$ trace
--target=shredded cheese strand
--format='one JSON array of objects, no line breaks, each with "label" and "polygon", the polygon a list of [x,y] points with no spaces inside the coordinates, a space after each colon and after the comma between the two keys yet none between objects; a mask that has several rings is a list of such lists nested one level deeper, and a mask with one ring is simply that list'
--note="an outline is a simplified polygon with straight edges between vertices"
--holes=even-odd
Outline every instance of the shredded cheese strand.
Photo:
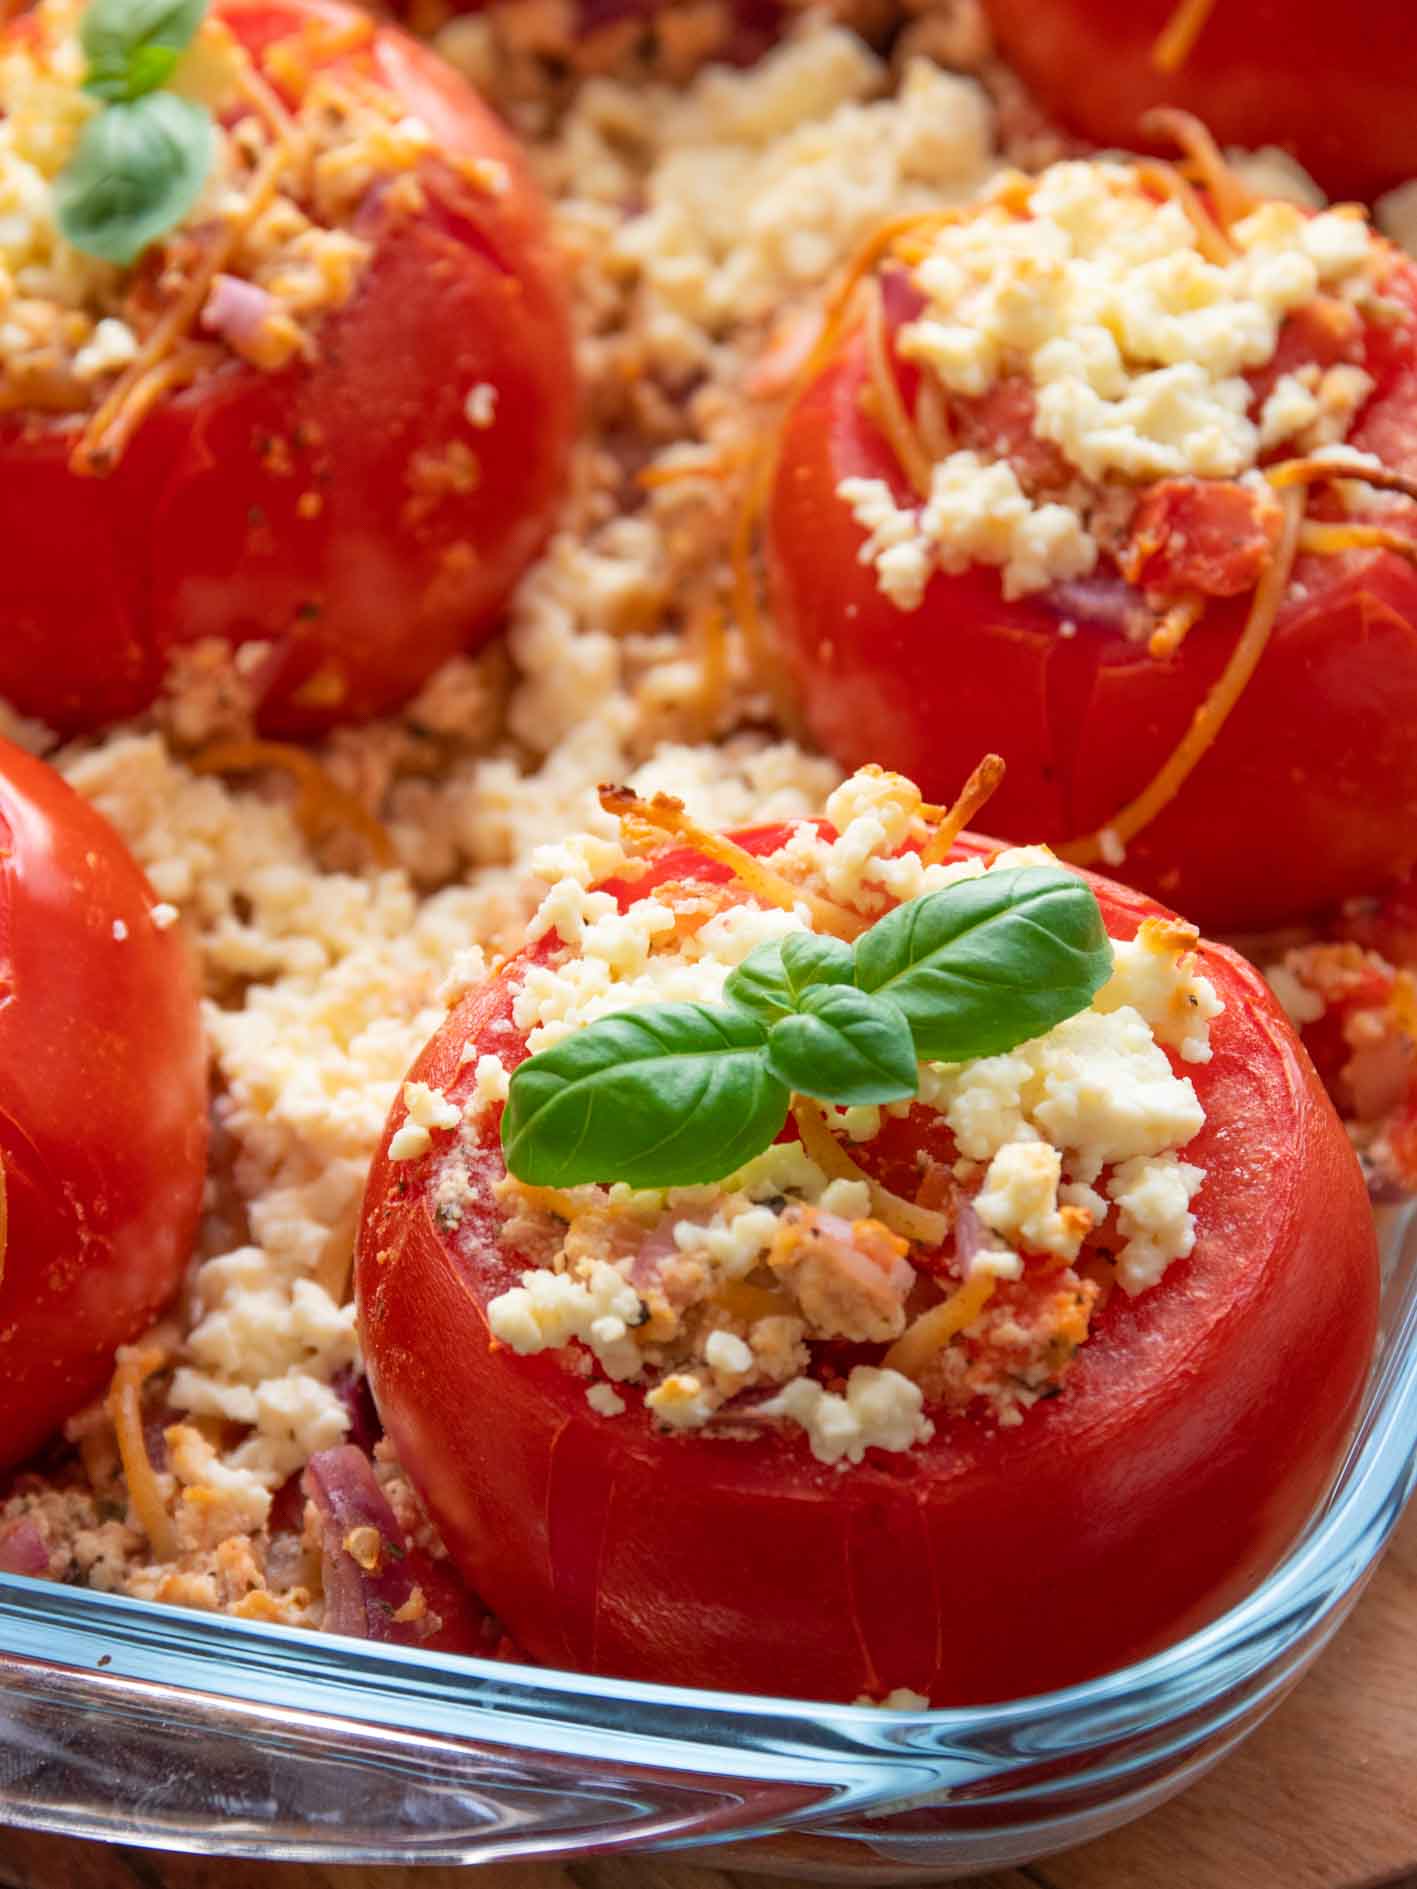
[{"label": "shredded cheese strand", "polygon": [[863,335],[872,404],[869,416],[877,426],[919,498],[923,501],[931,497],[932,465],[904,405],[889,355],[884,318],[884,300],[878,280],[865,285]]},{"label": "shredded cheese strand", "polygon": [[1179,600],[1169,608],[1148,641],[1148,652],[1154,658],[1162,660],[1175,655],[1190,632],[1203,617],[1207,600],[1199,594],[1191,594]]},{"label": "shredded cheese strand", "polygon": [[815,928],[850,941],[870,922],[849,908],[834,903],[787,879],[730,839],[702,827],[685,812],[682,801],[661,793],[646,801],[623,787],[603,786],[599,792],[601,806],[633,834],[636,823],[679,840],[719,864],[727,866],[758,899],[779,909],[794,910],[799,904],[808,906]]},{"label": "shredded cheese strand", "polygon": [[286,771],[297,783],[296,819],[312,842],[334,825],[342,823],[364,839],[376,863],[385,869],[398,864],[394,849],[386,829],[354,796],[338,786],[314,756],[290,744],[252,739],[214,744],[191,758],[189,764],[197,774],[214,774],[271,768]]},{"label": "shredded cheese strand", "polygon": [[942,864],[947,860],[959,835],[974,816],[995,793],[1004,779],[1006,767],[1001,756],[989,752],[975,767],[953,805],[944,813],[920,856],[923,865]]},{"label": "shredded cheese strand", "polygon": [[1151,47],[1149,59],[1153,69],[1167,75],[1175,74],[1185,64],[1214,9],[1217,0],[1179,0],[1177,5]]},{"label": "shredded cheese strand", "polygon": [[980,1271],[974,1273],[945,1300],[920,1315],[890,1348],[882,1361],[884,1367],[916,1380],[933,1358],[977,1318],[992,1295],[996,1284],[996,1274]]},{"label": "shredded cheese strand", "polygon": [[854,1161],[833,1134],[822,1106],[812,1099],[799,1096],[793,1100],[793,1113],[805,1152],[829,1178],[865,1182],[870,1191],[873,1216],[892,1232],[911,1242],[931,1249],[940,1247],[948,1237],[952,1223],[951,1216],[921,1206],[885,1188]]},{"label": "shredded cheese strand", "polygon": [[1140,127],[1147,136],[1171,139],[1183,153],[1201,187],[1209,195],[1216,220],[1223,231],[1256,207],[1256,197],[1246,190],[1229,166],[1207,127],[1191,113],[1165,106],[1154,108],[1143,115]]},{"label": "shredded cheese strand", "polygon": [[1224,670],[1194,716],[1182,740],[1144,791],[1091,835],[1058,848],[1059,855],[1073,864],[1090,865],[1103,859],[1103,833],[1122,844],[1142,830],[1169,804],[1219,735],[1264,653],[1291,575],[1298,549],[1305,502],[1302,491],[1291,489],[1280,493],[1284,517],[1279,544],[1255,591],[1249,618]]},{"label": "shredded cheese strand", "polygon": [[1139,181],[1155,188],[1167,198],[1180,204],[1192,226],[1200,252],[1209,263],[1222,268],[1232,263],[1239,253],[1226,231],[1210,213],[1193,186],[1171,164],[1143,162],[1135,166]]},{"label": "shredded cheese strand", "polygon": [[155,1560],[173,1560],[177,1550],[176,1533],[147,1450],[143,1427],[141,1392],[143,1384],[165,1361],[164,1352],[157,1346],[121,1348],[107,1398],[108,1411],[112,1421],[132,1507],[148,1539]]},{"label": "shredded cheese strand", "polygon": [[1378,549],[1391,552],[1417,563],[1417,541],[1393,530],[1373,524],[1305,521],[1300,534],[1299,547],[1301,552],[1323,555],[1339,555],[1353,550]]},{"label": "shredded cheese strand", "polygon": [[1367,464],[1360,461],[1346,462],[1340,459],[1318,459],[1301,457],[1281,461],[1264,469],[1267,480],[1278,490],[1303,485],[1351,481],[1364,484],[1375,490],[1392,491],[1417,501],[1417,480],[1393,468]]}]

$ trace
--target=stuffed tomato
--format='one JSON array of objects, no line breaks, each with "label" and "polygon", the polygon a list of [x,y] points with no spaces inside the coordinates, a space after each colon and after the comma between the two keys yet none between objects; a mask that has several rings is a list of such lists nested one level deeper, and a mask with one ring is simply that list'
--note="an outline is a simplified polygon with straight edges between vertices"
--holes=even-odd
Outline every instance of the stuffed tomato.
[{"label": "stuffed tomato", "polygon": [[372,1387],[389,1434],[463,1574],[535,1659],[616,1676],[846,1700],[906,1689],[941,1705],[997,1700],[1071,1683],[1145,1655],[1214,1615],[1275,1563],[1320,1494],[1348,1430],[1373,1343],[1377,1286],[1373,1228],[1354,1155],[1289,1026],[1252,969],[1137,894],[1060,868],[1044,851],[952,840],[907,782],[870,769],[834,794],[825,821],[756,829],[731,842],[691,828],[674,802],[621,803],[642,856],[618,863],[603,839],[567,856],[522,952],[462,998],[411,1072],[370,1175],[356,1265],[361,1326]]},{"label": "stuffed tomato", "polygon": [[985,204],[886,231],[843,318],[830,326],[778,439],[764,533],[775,634],[809,731],[847,766],[878,757],[939,793],[984,745],[1004,754],[1010,774],[990,812],[996,831],[1055,844],[1074,862],[1107,868],[1215,930],[1280,924],[1382,885],[1409,867],[1417,837],[1417,757],[1402,731],[1417,711],[1417,340],[1417,270],[1347,209],[1310,217],[1287,205],[1253,202],[1212,166],[1204,194],[1171,167],[1091,163],[1003,180]]},{"label": "stuffed tomato", "polygon": [[1048,110],[1070,129],[1104,146],[1134,149],[1145,135],[1144,115],[1155,106],[1179,107],[1199,114],[1223,142],[1248,147],[1277,145],[1293,153],[1330,193],[1370,197],[1417,174],[1417,133],[1407,85],[1413,19],[1405,0],[1360,0],[1340,17],[1322,0],[986,0],[985,10],[999,49]]},{"label": "stuffed tomato", "polygon": [[[450,68],[399,32],[336,0],[217,0],[163,89],[100,106],[93,85],[136,86],[170,48],[141,40],[143,10],[100,0],[84,14],[67,0],[51,0],[7,26],[0,92],[0,199],[25,205],[0,234],[0,284],[8,298],[0,387],[0,545],[8,569],[0,696],[62,730],[94,727],[145,707],[184,644],[240,645],[237,672],[266,733],[303,733],[386,710],[408,696],[447,656],[488,636],[510,589],[548,531],[563,484],[576,414],[569,323],[541,200],[512,138]],[[194,202],[158,235],[122,199],[150,182],[141,153],[102,144],[112,114],[145,110],[196,141]],[[92,20],[96,12],[129,63],[108,79],[114,55]]]},{"label": "stuffed tomato", "polygon": [[45,765],[4,742],[0,747],[0,1194],[0,1465],[21,1461],[106,1384],[117,1346],[142,1334],[174,1293],[190,1258],[203,1189],[207,1132],[206,1055],[196,991],[180,934],[164,925],[151,889],[114,830]]}]

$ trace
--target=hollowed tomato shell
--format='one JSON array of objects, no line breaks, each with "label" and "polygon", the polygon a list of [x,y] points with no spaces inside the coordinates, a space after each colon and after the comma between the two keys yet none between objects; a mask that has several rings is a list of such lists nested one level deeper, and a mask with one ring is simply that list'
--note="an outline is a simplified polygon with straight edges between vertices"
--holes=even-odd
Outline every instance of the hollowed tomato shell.
[{"label": "hollowed tomato shell", "polygon": [[[1213,1027],[1214,1060],[1187,1066],[1208,1118],[1184,1156],[1205,1167],[1194,1253],[1136,1300],[1115,1291],[1059,1394],[1006,1430],[970,1417],[941,1420],[932,1442],[900,1456],[873,1451],[859,1467],[824,1467],[792,1429],[747,1442],[657,1433],[630,1388],[626,1413],[607,1420],[587,1407],[585,1379],[554,1354],[521,1357],[490,1338],[487,1302],[520,1281],[485,1214],[441,1232],[429,1188],[444,1143],[417,1162],[390,1162],[387,1135],[371,1170],[356,1266],[361,1326],[372,1387],[386,1427],[461,1571],[528,1653],[545,1663],[646,1680],[847,1701],[907,1686],[944,1705],[1003,1700],[1075,1682],[1147,1655],[1213,1617],[1271,1568],[1322,1494],[1350,1425],[1375,1338],[1377,1278],[1373,1225],[1354,1155],[1301,1047],[1258,975],[1232,951],[1206,945],[1202,959],[1227,1008]],[[456,1096],[472,1081],[465,1045],[517,1062],[525,1047],[509,1018],[518,960],[461,1001],[410,1073]],[[1109,933],[1128,938],[1157,907],[1138,895],[1095,879]],[[782,842],[782,828],[746,836],[756,851]],[[681,878],[694,859],[678,852],[659,871]]]},{"label": "hollowed tomato shell", "polygon": [[1410,78],[1413,22],[1409,0],[1357,0],[1339,13],[1328,0],[1215,0],[1179,69],[1164,73],[1152,60],[1157,39],[1180,9],[1180,0],[985,0],[985,11],[1000,50],[1049,112],[1070,129],[1104,146],[1136,149],[1145,144],[1141,119],[1149,108],[1164,103],[1196,113],[1224,145],[1285,147],[1333,194],[1370,197],[1417,174],[1417,117],[1411,109]]},{"label": "hollowed tomato shell", "polygon": [[[1005,601],[997,571],[982,567],[930,578],[920,608],[904,612],[886,597],[859,554],[866,537],[837,491],[845,477],[881,478],[910,503],[898,464],[858,404],[866,374],[860,341],[849,343],[806,390],[785,423],[765,531],[777,643],[811,735],[847,768],[874,759],[917,780],[927,795],[948,803],[983,750],[1003,754],[1009,773],[988,809],[993,828],[1015,839],[1060,844],[1098,831],[1147,786],[1182,739],[1238,641],[1250,608],[1249,596],[1213,599],[1174,657],[1155,658],[1102,611],[1110,580]],[[1417,720],[1417,565],[1388,551],[1302,558],[1258,667],[1213,744],[1167,806],[1128,843],[1118,874],[1214,932],[1279,925],[1380,887],[1417,862],[1417,748],[1406,732]],[[1377,384],[1348,441],[1408,475],[1417,475],[1417,359],[1409,328],[1371,336],[1365,365]],[[1417,312],[1417,270],[1399,264],[1391,290]]]},{"label": "hollowed tomato shell", "polygon": [[203,1189],[207,1135],[206,1055],[195,983],[180,933],[153,925],[153,891],[111,826],[51,769],[7,743],[0,743],[0,1157],[5,1171],[6,1233],[0,1281],[0,1466],[24,1460],[68,1416],[104,1389],[118,1344],[139,1337],[177,1288],[190,1258]]},{"label": "hollowed tomato shell", "polygon": [[[157,405],[107,476],[82,476],[69,465],[78,427],[21,412],[0,417],[0,559],[5,567],[0,696],[63,731],[92,728],[139,711],[153,699],[175,647],[207,638],[271,646],[254,677],[263,732],[298,735],[386,711],[410,695],[445,658],[491,635],[510,589],[549,531],[564,483],[577,412],[569,320],[543,203],[513,138],[448,65],[393,27],[378,25],[359,49],[323,60],[332,72],[351,67],[429,129],[436,153],[417,167],[424,207],[410,211],[387,189],[367,192],[352,229],[373,247],[349,301],[317,323],[314,358],[273,373],[231,359]],[[273,42],[306,32],[350,39],[364,16],[336,0],[219,0],[213,11],[258,59]],[[456,168],[462,159],[504,166],[505,188],[476,184]],[[474,426],[464,405],[480,383],[496,390],[490,425]]]}]

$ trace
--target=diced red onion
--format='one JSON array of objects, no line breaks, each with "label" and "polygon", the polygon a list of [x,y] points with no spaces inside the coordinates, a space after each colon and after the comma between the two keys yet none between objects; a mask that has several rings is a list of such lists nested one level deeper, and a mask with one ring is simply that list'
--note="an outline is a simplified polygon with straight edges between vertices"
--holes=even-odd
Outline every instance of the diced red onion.
[{"label": "diced red onion", "polygon": [[326,1606],[324,1624],[327,1631],[374,1640],[416,1645],[438,1629],[438,1617],[425,1610],[420,1618],[397,1619],[398,1614],[409,1606],[419,1585],[410,1562],[409,1542],[378,1482],[367,1454],[352,1443],[317,1453],[306,1466],[304,1488],[320,1515],[323,1582]]},{"label": "diced red onion", "polygon": [[30,1516],[23,1516],[0,1528],[0,1573],[45,1577],[50,1571],[50,1552],[40,1528]]},{"label": "diced red onion", "polygon": [[275,306],[275,300],[268,291],[249,281],[223,273],[214,278],[200,316],[202,327],[218,334],[238,351],[251,342],[268,319]]},{"label": "diced red onion", "polygon": [[1047,601],[1065,617],[1128,633],[1140,601],[1135,591],[1120,578],[1090,577],[1066,581],[1053,586],[1047,594]]}]

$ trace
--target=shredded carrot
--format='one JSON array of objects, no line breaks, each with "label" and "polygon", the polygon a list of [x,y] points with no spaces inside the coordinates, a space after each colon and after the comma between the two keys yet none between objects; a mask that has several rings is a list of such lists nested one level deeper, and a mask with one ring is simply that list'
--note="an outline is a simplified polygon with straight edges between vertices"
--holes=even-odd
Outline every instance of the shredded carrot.
[{"label": "shredded carrot", "polygon": [[696,459],[678,459],[667,464],[659,463],[642,468],[636,476],[636,484],[646,490],[653,490],[692,480],[720,481],[728,478],[737,467],[738,456],[727,451]]},{"label": "shredded carrot", "polygon": [[[154,401],[152,375],[189,332],[196,321],[215,277],[223,270],[245,232],[267,206],[294,154],[290,140],[283,138],[271,146],[256,173],[243,203],[210,243],[186,284],[151,330],[137,354],[90,419],[70,457],[70,468],[78,474],[98,475],[109,471]],[[125,418],[126,408],[137,402],[137,420]]]},{"label": "shredded carrot", "polygon": [[296,818],[309,838],[316,839],[338,824],[348,827],[365,841],[376,864],[389,868],[397,863],[393,846],[383,825],[351,794],[338,786],[313,756],[290,744],[252,739],[215,744],[199,752],[188,762],[196,773],[205,774],[252,771],[267,768],[283,770],[292,776],[298,787]]},{"label": "shredded carrot", "polygon": [[730,839],[702,827],[685,812],[682,801],[661,793],[646,801],[623,787],[602,786],[598,793],[602,807],[631,832],[638,826],[676,838],[719,864],[727,866],[762,902],[788,911],[803,903],[810,911],[816,928],[844,939],[853,939],[869,922],[864,916],[793,883]]},{"label": "shredded carrot", "polygon": [[1142,128],[1147,136],[1171,139],[1183,153],[1193,179],[1208,195],[1216,220],[1223,231],[1255,208],[1256,198],[1243,185],[1228,164],[1210,132],[1200,119],[1185,111],[1163,106],[1152,109],[1143,115]]},{"label": "shredded carrot", "polygon": [[1104,832],[1112,843],[1124,843],[1146,827],[1172,800],[1218,736],[1264,653],[1293,570],[1304,513],[1303,491],[1291,489],[1280,494],[1284,515],[1279,544],[1254,593],[1249,618],[1225,668],[1196,713],[1180,743],[1144,791],[1091,835],[1056,849],[1069,862],[1087,866],[1103,859]]},{"label": "shredded carrot", "polygon": [[1305,521],[1300,533],[1299,551],[1322,555],[1338,555],[1352,550],[1377,549],[1390,551],[1417,563],[1417,540],[1379,525],[1357,523]]},{"label": "shredded carrot", "polygon": [[944,813],[929,841],[920,854],[923,865],[939,864],[947,860],[957,838],[977,812],[987,803],[1002,783],[1006,769],[1003,758],[990,752],[975,767],[953,805]]},{"label": "shredded carrot", "polygon": [[1191,594],[1181,599],[1166,611],[1160,623],[1148,640],[1148,650],[1151,657],[1161,660],[1176,654],[1187,636],[1204,615],[1206,599],[1198,594]]},{"label": "shredded carrot", "polygon": [[1141,162],[1135,168],[1139,181],[1156,189],[1164,196],[1180,204],[1192,225],[1200,252],[1209,263],[1222,267],[1233,261],[1238,253],[1227,232],[1210,212],[1194,188],[1173,165],[1157,162]]},{"label": "shredded carrot", "polygon": [[994,1291],[997,1276],[990,1272],[979,1271],[974,1273],[945,1300],[921,1314],[889,1349],[882,1360],[883,1368],[894,1370],[908,1377],[917,1378],[931,1360],[978,1317]]},{"label": "shredded carrot", "polygon": [[1150,60],[1153,69],[1165,74],[1174,74],[1184,65],[1215,6],[1217,0],[1178,0],[1176,7],[1151,47]]},{"label": "shredded carrot", "polygon": [[931,496],[932,465],[902,399],[890,358],[885,330],[883,297],[878,281],[865,285],[863,332],[870,391],[873,397],[871,416],[921,500]]},{"label": "shredded carrot", "polygon": [[159,1346],[121,1348],[107,1401],[133,1510],[148,1537],[154,1558],[162,1562],[174,1558],[177,1546],[174,1526],[165,1504],[148,1452],[143,1428],[142,1387],[147,1378],[164,1365],[165,1353]]},{"label": "shredded carrot", "polygon": [[793,1113],[805,1152],[830,1178],[865,1182],[870,1192],[872,1213],[888,1230],[911,1242],[929,1248],[939,1248],[948,1237],[953,1220],[950,1215],[924,1207],[884,1187],[857,1164],[833,1134],[821,1104],[800,1095],[793,1100]]},{"label": "shredded carrot", "polygon": [[1357,460],[1347,462],[1340,459],[1291,458],[1265,468],[1265,476],[1276,489],[1282,490],[1293,486],[1348,481],[1364,484],[1375,490],[1393,491],[1417,501],[1417,480],[1395,469]]}]

